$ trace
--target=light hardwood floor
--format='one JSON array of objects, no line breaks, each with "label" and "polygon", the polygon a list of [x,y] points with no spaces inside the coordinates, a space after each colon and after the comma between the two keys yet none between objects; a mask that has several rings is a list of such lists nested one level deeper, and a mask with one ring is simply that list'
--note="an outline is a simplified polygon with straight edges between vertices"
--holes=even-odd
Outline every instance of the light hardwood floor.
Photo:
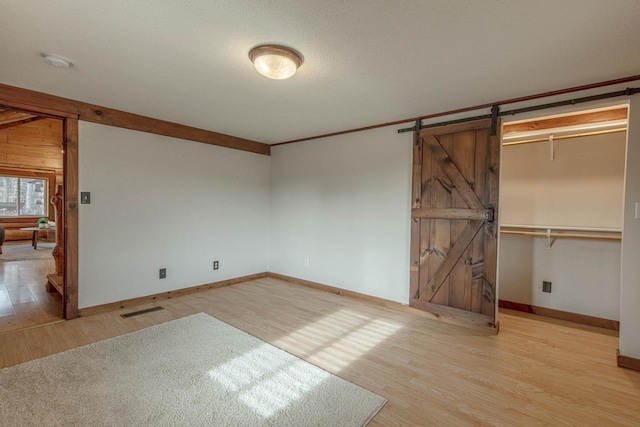
[{"label": "light hardwood floor", "polygon": [[46,275],[55,271],[54,260],[51,258],[20,261],[0,262],[0,334],[20,329],[32,327],[62,320],[62,302],[59,294],[45,292]]},{"label": "light hardwood floor", "polygon": [[[371,304],[367,302],[290,284],[270,277],[223,288],[117,311],[7,334],[0,336],[0,367],[5,367],[199,312],[205,312],[350,381],[390,399],[372,422],[372,426],[543,425],[578,425],[583,426],[640,425],[640,373],[615,367],[616,333],[561,321],[542,321],[530,316],[502,312],[500,335],[493,336]],[[124,319],[119,314],[160,304],[164,310]]]}]

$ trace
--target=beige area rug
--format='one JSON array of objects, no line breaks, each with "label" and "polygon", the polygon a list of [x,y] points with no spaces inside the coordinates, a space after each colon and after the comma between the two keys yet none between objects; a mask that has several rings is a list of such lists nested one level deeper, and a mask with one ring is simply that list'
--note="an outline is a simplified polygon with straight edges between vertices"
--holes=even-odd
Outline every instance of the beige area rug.
[{"label": "beige area rug", "polygon": [[0,256],[0,262],[19,261],[39,259],[53,259],[52,252],[55,246],[55,243],[43,242],[38,242],[37,249],[34,249],[30,243],[12,244],[9,242],[3,245],[2,248],[3,253]]},{"label": "beige area rug", "polygon": [[364,426],[383,407],[386,399],[323,370],[208,315],[201,313],[118,337],[0,370],[0,425],[9,426]]}]

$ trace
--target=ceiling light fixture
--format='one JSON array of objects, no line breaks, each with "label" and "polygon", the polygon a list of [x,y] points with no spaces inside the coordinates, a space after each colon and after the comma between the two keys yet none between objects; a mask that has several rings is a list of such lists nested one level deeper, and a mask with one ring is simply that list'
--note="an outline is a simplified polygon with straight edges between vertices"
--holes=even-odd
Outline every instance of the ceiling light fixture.
[{"label": "ceiling light fixture", "polygon": [[294,75],[297,70],[302,64],[304,60],[301,54],[293,49],[282,45],[264,44],[252,48],[249,53],[249,57],[254,64],[257,71],[264,76],[273,79],[280,80],[288,78]]},{"label": "ceiling light fixture", "polygon": [[43,55],[44,59],[45,62],[50,65],[59,68],[68,68],[71,66],[71,62],[67,59],[63,57],[58,55],[54,55],[46,54],[47,55]]}]

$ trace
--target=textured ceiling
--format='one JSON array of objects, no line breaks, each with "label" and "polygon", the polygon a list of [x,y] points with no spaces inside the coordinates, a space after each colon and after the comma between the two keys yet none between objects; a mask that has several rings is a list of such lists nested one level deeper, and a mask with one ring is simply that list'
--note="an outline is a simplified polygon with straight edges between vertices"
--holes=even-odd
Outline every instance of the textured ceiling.
[{"label": "textured ceiling", "polygon": [[[255,140],[271,143],[415,116],[512,97],[632,75],[640,73],[640,1],[636,0],[386,0],[300,0],[296,1],[242,0],[130,0],[3,0],[0,9],[0,82]],[[294,77],[284,81],[271,81],[256,73],[247,57],[250,48],[265,41],[287,44],[302,52],[306,61]],[[46,52],[69,57],[75,66],[65,71],[46,65],[40,55]]]}]

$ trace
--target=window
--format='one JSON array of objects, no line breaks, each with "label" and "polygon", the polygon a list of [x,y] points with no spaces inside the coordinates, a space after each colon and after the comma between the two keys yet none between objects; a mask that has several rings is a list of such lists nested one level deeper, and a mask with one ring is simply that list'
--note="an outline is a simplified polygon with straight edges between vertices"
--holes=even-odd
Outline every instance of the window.
[{"label": "window", "polygon": [[47,180],[36,178],[0,176],[0,217],[22,217],[20,216],[42,217],[48,215],[47,190]]}]

